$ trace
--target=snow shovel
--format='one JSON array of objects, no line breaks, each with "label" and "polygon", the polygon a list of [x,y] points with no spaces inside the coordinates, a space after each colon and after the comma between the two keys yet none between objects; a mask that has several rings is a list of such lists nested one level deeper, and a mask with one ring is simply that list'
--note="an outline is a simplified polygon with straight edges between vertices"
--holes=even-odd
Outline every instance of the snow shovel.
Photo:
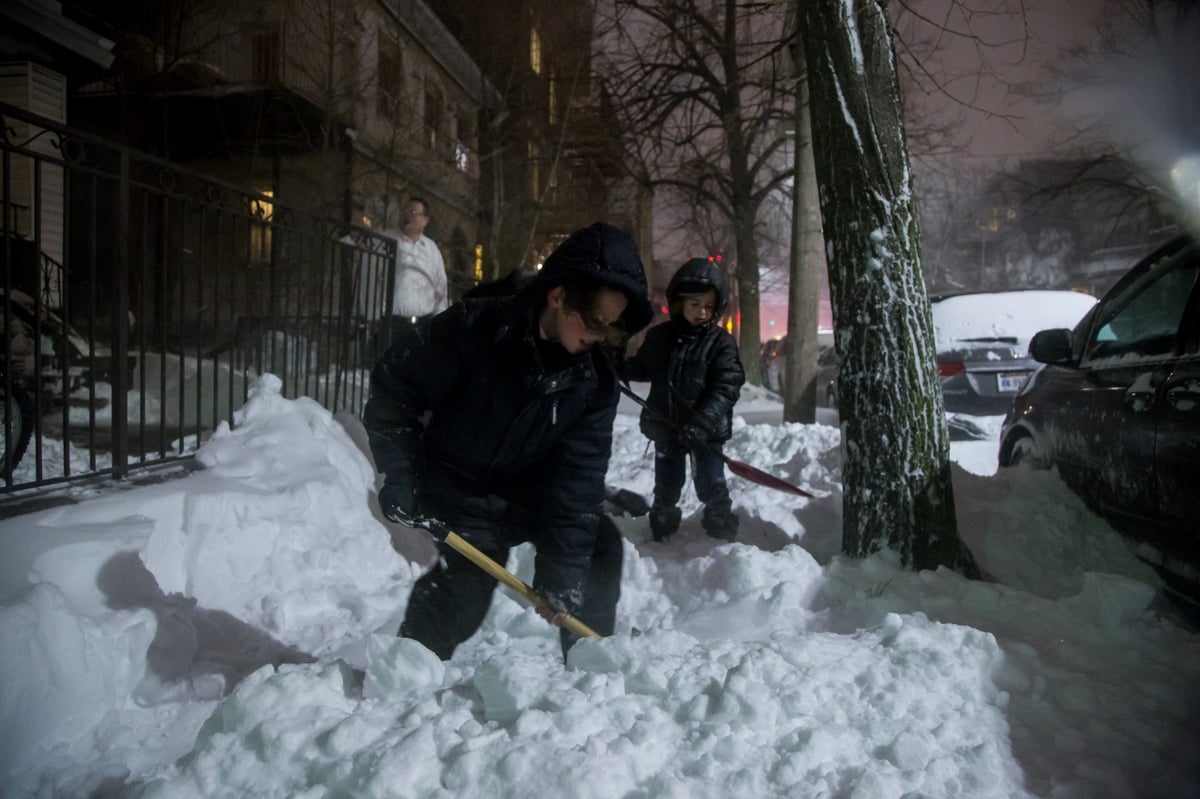
[{"label": "snow shovel", "polygon": [[[436,519],[422,516],[402,520],[406,525],[426,529],[438,540],[445,543],[497,580],[528,601],[535,607],[549,606],[547,600],[494,560],[447,527],[444,523]],[[600,635],[574,616],[567,614],[561,626],[579,637],[600,638]]]},{"label": "snow shovel", "polygon": [[[800,488],[784,480],[743,462],[731,458],[722,454],[723,460],[732,473],[757,484],[796,495],[816,499],[815,495]],[[654,408],[649,406],[647,402],[637,394],[625,383],[618,383],[622,392],[640,406],[656,416],[678,432],[681,432],[681,426]]]}]

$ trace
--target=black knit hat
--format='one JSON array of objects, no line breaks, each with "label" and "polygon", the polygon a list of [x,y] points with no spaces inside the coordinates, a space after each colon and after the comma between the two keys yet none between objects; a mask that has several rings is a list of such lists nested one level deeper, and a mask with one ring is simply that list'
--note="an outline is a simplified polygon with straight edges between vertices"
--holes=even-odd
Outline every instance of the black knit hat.
[{"label": "black knit hat", "polygon": [[636,243],[627,233],[608,224],[597,222],[572,234],[552,252],[533,281],[521,290],[541,292],[562,285],[581,286],[598,285],[622,292],[627,298],[627,305],[622,317],[627,332],[632,334],[647,326],[651,320],[653,312],[648,297],[647,281]]}]

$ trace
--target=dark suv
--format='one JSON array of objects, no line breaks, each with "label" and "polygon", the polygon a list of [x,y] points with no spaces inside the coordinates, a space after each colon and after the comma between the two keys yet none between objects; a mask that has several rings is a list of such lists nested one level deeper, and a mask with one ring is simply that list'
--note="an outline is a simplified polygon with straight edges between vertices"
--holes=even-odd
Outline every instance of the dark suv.
[{"label": "dark suv", "polygon": [[1072,330],[1058,329],[1038,332],[1029,344],[1032,357],[1043,364],[1018,395],[1003,424],[999,460],[1002,467],[1029,460],[1036,466],[1056,467],[1067,484],[1118,529],[1139,541],[1138,554],[1158,567],[1170,581],[1194,594],[1200,590],[1200,494],[1196,483],[1200,462],[1200,247],[1194,237],[1179,237],[1137,263]]}]

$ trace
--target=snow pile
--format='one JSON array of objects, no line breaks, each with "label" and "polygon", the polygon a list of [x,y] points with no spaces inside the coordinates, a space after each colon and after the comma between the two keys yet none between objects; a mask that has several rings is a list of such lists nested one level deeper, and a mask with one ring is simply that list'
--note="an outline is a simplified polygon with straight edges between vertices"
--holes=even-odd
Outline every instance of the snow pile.
[{"label": "snow pile", "polygon": [[205,723],[191,757],[145,782],[134,796],[167,797],[205,793],[206,786],[220,785],[222,794],[283,798],[314,784],[334,793],[382,798],[425,795],[511,797],[548,796],[608,797],[634,794],[688,798],[841,793],[856,785],[856,796],[897,796],[913,791],[930,795],[1023,796],[1020,768],[995,740],[1007,737],[1002,698],[990,679],[1002,658],[993,638],[982,632],[892,614],[876,629],[853,635],[780,636],[755,644],[701,640],[679,632],[583,642],[571,652],[571,669],[539,653],[509,651],[489,657],[472,668],[448,666],[441,681],[428,679],[434,659],[415,666],[410,656],[391,661],[399,675],[420,674],[423,684],[376,699],[348,699],[347,672],[329,663],[261,670],[242,682]]},{"label": "snow pile", "polygon": [[[198,455],[207,468],[183,478],[0,522],[0,633],[6,642],[0,656],[0,794],[6,797],[357,796],[531,797],[928,796],[1189,796],[1200,791],[1200,753],[1182,744],[1197,737],[1200,638],[1158,616],[1155,577],[1132,557],[1130,546],[1082,509],[1054,475],[1018,469],[988,478],[986,463],[954,474],[962,529],[993,582],[968,581],[949,571],[911,573],[886,552],[858,562],[839,555],[841,486],[836,427],[737,424],[727,454],[815,491],[817,500],[795,497],[730,478],[743,533],[733,545],[705,537],[694,492],[687,489],[682,529],[667,543],[648,542],[646,519],[617,518],[627,540],[616,636],[578,643],[564,665],[556,631],[505,591],[498,591],[482,629],[445,664],[415,642],[394,638],[412,581],[425,567],[395,554],[427,534],[379,524],[369,507],[374,474],[355,437],[309,400],[286,400],[269,378],[260,382],[233,429],[220,431]],[[634,416],[619,416],[609,483],[650,495],[653,468]],[[509,567],[530,581],[532,548],[514,549]]]}]

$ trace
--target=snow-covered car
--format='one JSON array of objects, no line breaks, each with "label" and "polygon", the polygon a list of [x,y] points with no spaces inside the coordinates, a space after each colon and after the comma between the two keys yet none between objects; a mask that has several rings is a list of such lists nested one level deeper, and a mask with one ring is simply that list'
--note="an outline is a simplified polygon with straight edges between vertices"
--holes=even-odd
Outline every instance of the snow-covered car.
[{"label": "snow-covered car", "polygon": [[1033,334],[1042,329],[1073,326],[1096,304],[1096,298],[1088,294],[1066,290],[1020,290],[1016,291],[944,295],[931,297],[938,372],[941,378],[946,411],[983,415],[999,415],[1007,411],[1017,393],[1039,365],[1026,352]]},{"label": "snow-covered car", "polygon": [[1035,334],[1029,351],[1043,366],[1018,395],[1002,426],[999,460],[1001,467],[1029,460],[1036,466],[1056,467],[1066,483],[1092,507],[1140,543],[1139,554],[1171,575],[1190,583],[1189,591],[1200,589],[1200,539],[1197,535],[1200,504],[1195,475],[1200,464],[1200,246],[1194,238],[1181,236],[1137,263],[1073,329],[1050,329]]}]

